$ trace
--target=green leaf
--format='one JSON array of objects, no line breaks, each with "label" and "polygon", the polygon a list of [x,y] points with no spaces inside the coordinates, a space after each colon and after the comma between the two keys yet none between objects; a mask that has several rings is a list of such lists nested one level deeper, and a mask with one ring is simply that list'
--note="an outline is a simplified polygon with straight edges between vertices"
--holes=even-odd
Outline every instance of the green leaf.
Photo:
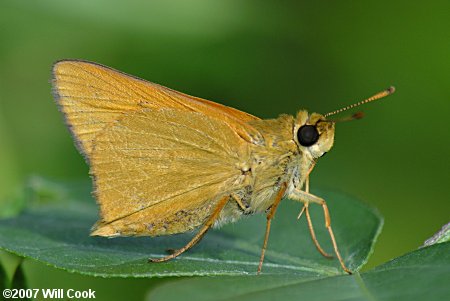
[{"label": "green leaf", "polygon": [[[182,246],[192,237],[193,233],[153,238],[144,237],[111,239],[89,236],[90,228],[97,218],[96,206],[87,189],[81,189],[79,185],[66,184],[57,186],[52,183],[46,188],[39,186],[40,196],[44,190],[45,196],[60,197],[64,199],[43,202],[39,202],[15,218],[0,220],[0,248],[26,258],[30,258],[61,269],[82,274],[106,277],[152,277],[210,275],[253,275],[256,271],[260,254],[265,227],[265,219],[263,215],[251,216],[240,221],[209,232],[199,244],[176,259],[165,263],[147,263],[147,258],[162,256],[166,248],[176,248]],[[295,275],[303,278],[343,274],[337,260],[323,258],[316,250],[310,238],[305,219],[296,221],[301,204],[284,199],[274,220],[263,270],[264,275]],[[349,268],[356,271],[366,262],[381,228],[382,221],[379,215],[370,207],[342,193],[325,191],[316,193],[328,200],[333,227],[340,250]],[[325,227],[321,207],[311,205],[311,212],[318,239],[328,252],[332,252],[332,247]]]},{"label": "green leaf", "polygon": [[23,269],[22,264],[23,260],[17,267],[14,274],[12,279],[12,283],[11,288],[20,289],[28,288],[27,287],[27,283],[25,275]]},{"label": "green leaf", "polygon": [[311,301],[318,300],[353,300],[382,301],[386,300],[405,301],[419,300],[436,301],[447,300],[450,295],[450,288],[448,282],[450,271],[450,242],[425,248],[410,253],[378,267],[366,273],[350,275],[325,277],[299,277],[292,275],[243,276],[229,277],[205,277],[169,282],[158,287],[149,294],[147,300],[179,300],[179,296],[189,296],[190,299],[199,301],[214,300],[259,300],[307,300]]},{"label": "green leaf", "polygon": [[23,261],[23,257],[22,257],[0,250],[0,282],[4,281],[4,286],[7,288],[12,288],[15,277],[17,275],[17,270],[20,268]]},{"label": "green leaf", "polygon": [[442,227],[440,231],[439,231],[434,235],[430,238],[424,242],[424,246],[429,246],[434,244],[446,242],[450,241],[450,223],[448,223]]},{"label": "green leaf", "polygon": [[3,266],[0,261],[0,291],[2,291],[6,288],[8,287],[8,280],[6,272]]}]

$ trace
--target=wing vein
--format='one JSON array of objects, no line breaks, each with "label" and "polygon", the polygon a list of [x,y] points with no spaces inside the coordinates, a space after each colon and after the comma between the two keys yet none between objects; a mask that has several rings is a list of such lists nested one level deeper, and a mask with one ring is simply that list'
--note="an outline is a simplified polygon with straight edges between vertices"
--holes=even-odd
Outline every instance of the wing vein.
[{"label": "wing vein", "polygon": [[72,64],[75,68],[93,77],[102,82],[107,86],[114,88],[114,90],[120,93],[124,93],[130,97],[133,98],[134,96],[130,93],[126,91],[130,90],[125,87],[125,89],[121,89],[117,88],[120,87],[124,88],[123,84],[120,83],[116,78],[112,76],[107,76],[119,85],[116,86],[109,82],[104,78],[100,76],[99,76],[85,68],[83,68],[80,66],[76,64]]}]

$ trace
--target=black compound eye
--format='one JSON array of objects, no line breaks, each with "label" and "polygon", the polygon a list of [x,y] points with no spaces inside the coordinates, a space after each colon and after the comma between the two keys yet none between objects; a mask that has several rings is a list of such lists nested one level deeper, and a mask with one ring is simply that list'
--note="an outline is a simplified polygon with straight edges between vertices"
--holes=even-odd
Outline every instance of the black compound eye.
[{"label": "black compound eye", "polygon": [[315,126],[311,125],[304,125],[299,128],[299,129],[297,133],[298,140],[301,145],[307,147],[311,146],[317,142],[319,138],[319,134]]}]

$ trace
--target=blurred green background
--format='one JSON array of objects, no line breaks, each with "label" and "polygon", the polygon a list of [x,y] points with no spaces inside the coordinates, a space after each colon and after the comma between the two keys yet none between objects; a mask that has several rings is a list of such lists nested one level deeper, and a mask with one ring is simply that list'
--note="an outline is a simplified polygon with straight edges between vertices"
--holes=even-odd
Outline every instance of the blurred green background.
[{"label": "blurred green background", "polygon": [[[365,105],[366,119],[337,125],[335,146],[328,156],[321,159],[312,176],[312,185],[336,188],[354,195],[378,208],[385,218],[385,226],[368,266],[374,266],[418,247],[449,220],[449,158],[450,150],[448,116],[450,105],[450,1],[444,1],[251,1],[210,1],[206,0],[146,1],[50,1],[1,0],[0,5],[0,198],[4,208],[14,199],[27,176],[35,174],[56,179],[88,178],[88,168],[76,150],[50,94],[50,69],[53,62],[65,58],[78,58],[94,61],[184,92],[232,106],[264,118],[276,117],[280,113],[293,113],[302,108],[324,113],[354,102],[392,85],[397,86],[396,94],[375,104]],[[54,270],[34,262],[26,262],[25,269],[30,278],[31,287],[77,286],[104,288],[113,284],[113,289],[102,293],[102,298],[117,296],[120,287],[125,286],[140,299],[156,280],[109,280],[78,276]],[[7,255],[3,254],[3,261],[12,262]]]}]

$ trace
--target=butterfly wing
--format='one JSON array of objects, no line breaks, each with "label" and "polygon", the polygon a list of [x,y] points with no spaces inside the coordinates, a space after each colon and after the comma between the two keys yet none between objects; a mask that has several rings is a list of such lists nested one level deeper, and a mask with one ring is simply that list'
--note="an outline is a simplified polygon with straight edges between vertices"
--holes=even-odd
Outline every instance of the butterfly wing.
[{"label": "butterfly wing", "polygon": [[147,81],[134,77],[95,63],[73,60],[64,60],[56,63],[53,68],[53,89],[55,98],[63,113],[80,150],[88,161],[92,151],[96,137],[104,129],[130,112],[137,111],[147,108],[155,109],[164,108],[171,108],[183,111],[199,112],[214,118],[222,120],[247,141],[255,140],[259,133],[246,122],[253,120],[259,120],[259,118],[233,108],[199,98],[193,97]]},{"label": "butterfly wing", "polygon": [[128,114],[119,121],[106,129],[96,138],[91,155],[91,172],[95,179],[95,192],[101,211],[101,219],[92,235],[112,236],[117,235],[160,235],[184,232],[202,224],[209,215],[217,200],[242,186],[240,182],[241,172],[237,165],[248,157],[247,144],[226,123],[197,112],[190,112],[173,109],[147,109]]},{"label": "butterfly wing", "polygon": [[79,148],[90,164],[96,190],[95,192],[101,211],[101,219],[93,230],[93,235],[111,236],[118,235],[158,235],[183,232],[200,225],[208,215],[217,198],[229,192],[231,188],[238,189],[241,172],[236,166],[246,158],[246,141],[250,141],[260,134],[246,122],[259,118],[232,108],[181,93],[119,72],[97,64],[81,61],[62,61],[55,64],[53,70],[53,88],[56,99]]}]

